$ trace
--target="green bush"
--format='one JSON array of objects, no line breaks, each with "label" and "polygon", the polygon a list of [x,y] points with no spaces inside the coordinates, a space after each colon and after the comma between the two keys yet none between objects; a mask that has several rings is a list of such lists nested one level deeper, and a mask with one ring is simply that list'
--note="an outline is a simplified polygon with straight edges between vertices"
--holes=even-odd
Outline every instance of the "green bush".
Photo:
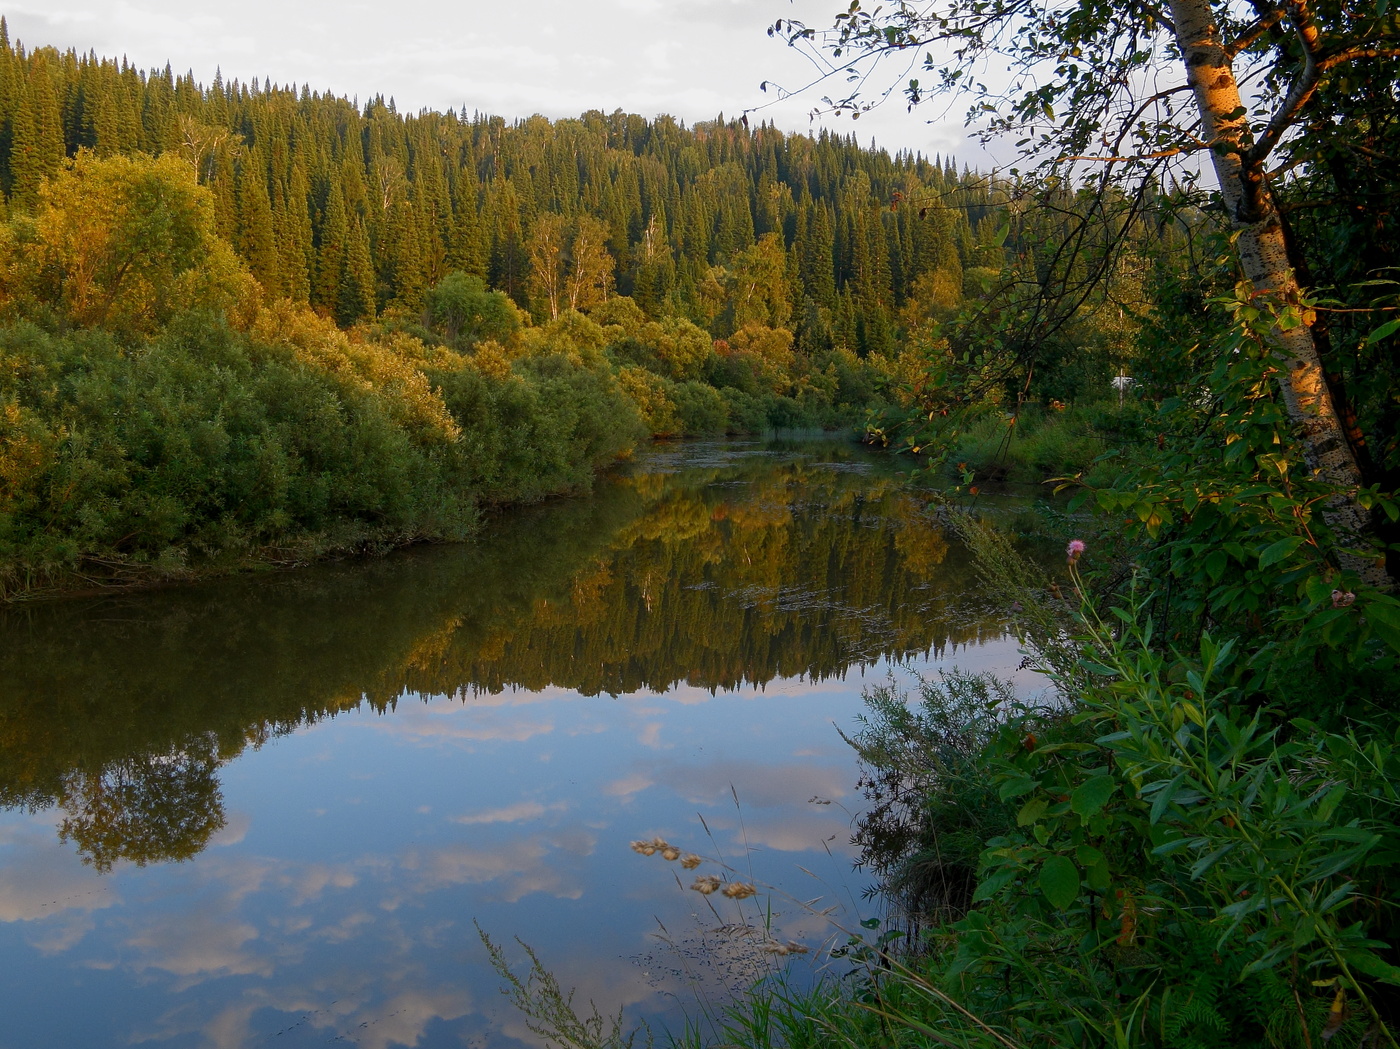
[{"label": "green bush", "polygon": [[711,436],[725,433],[729,424],[728,408],[722,394],[713,387],[696,381],[677,384],[671,394],[684,434],[688,436]]},{"label": "green bush", "polygon": [[100,330],[54,335],[24,322],[0,330],[0,467],[8,483],[0,507],[0,569],[7,590],[25,589],[84,566],[94,575],[165,573],[252,556],[296,556],[422,539],[462,538],[474,531],[480,505],[524,501],[588,487],[596,471],[639,440],[638,413],[610,375],[559,355],[524,360],[505,378],[477,371],[465,357],[439,350],[435,358],[416,340],[357,344],[324,324],[294,314],[271,319],[251,333],[234,332],[216,314],[192,313],[178,317],[151,341],[125,347]]}]

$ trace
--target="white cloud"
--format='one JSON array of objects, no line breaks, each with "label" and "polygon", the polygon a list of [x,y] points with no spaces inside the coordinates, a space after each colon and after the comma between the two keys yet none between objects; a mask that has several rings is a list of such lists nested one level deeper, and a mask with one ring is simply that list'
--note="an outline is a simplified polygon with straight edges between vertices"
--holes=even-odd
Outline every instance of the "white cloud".
[{"label": "white cloud", "polygon": [[454,822],[469,825],[499,823],[513,823],[536,819],[550,812],[561,812],[569,807],[567,803],[559,802],[547,806],[537,801],[522,801],[513,804],[453,818]]}]

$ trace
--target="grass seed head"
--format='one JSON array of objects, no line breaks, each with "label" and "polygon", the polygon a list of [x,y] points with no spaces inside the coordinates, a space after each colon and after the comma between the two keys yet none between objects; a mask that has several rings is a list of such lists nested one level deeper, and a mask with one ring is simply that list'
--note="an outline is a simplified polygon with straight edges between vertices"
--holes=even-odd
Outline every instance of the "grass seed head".
[{"label": "grass seed head", "polygon": [[713,875],[703,875],[696,878],[691,887],[692,889],[705,895],[709,895],[719,889],[722,883],[720,877]]}]

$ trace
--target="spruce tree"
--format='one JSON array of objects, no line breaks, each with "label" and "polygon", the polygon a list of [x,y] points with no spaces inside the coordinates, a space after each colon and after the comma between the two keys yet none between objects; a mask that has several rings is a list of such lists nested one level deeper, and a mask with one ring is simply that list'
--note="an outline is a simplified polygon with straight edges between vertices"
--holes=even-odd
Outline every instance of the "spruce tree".
[{"label": "spruce tree", "polygon": [[345,254],[341,271],[335,319],[342,327],[375,317],[376,293],[376,282],[368,234],[359,216],[354,216],[349,225]]}]

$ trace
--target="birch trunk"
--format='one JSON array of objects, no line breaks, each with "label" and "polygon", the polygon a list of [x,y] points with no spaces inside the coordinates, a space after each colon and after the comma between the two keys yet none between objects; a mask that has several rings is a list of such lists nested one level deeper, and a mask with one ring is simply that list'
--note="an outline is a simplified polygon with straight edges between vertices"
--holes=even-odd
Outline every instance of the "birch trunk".
[{"label": "birch trunk", "polygon": [[[1243,272],[1256,289],[1283,305],[1298,303],[1301,291],[1287,256],[1282,223],[1260,162],[1246,164],[1244,157],[1250,143],[1249,123],[1236,78],[1209,0],[1169,0],[1175,33],[1200,115],[1204,141],[1230,148],[1210,151],[1224,202],[1237,236],[1236,249]],[[1339,492],[1324,508],[1323,516],[1338,533],[1344,548],[1337,551],[1343,567],[1356,572],[1370,585],[1388,587],[1390,582],[1382,560],[1358,549],[1370,529],[1369,516],[1354,500],[1363,480],[1330,394],[1310,326],[1303,323],[1287,331],[1277,327],[1271,335],[1286,360],[1286,372],[1279,379],[1287,414],[1302,432],[1305,460],[1316,476]]]}]

